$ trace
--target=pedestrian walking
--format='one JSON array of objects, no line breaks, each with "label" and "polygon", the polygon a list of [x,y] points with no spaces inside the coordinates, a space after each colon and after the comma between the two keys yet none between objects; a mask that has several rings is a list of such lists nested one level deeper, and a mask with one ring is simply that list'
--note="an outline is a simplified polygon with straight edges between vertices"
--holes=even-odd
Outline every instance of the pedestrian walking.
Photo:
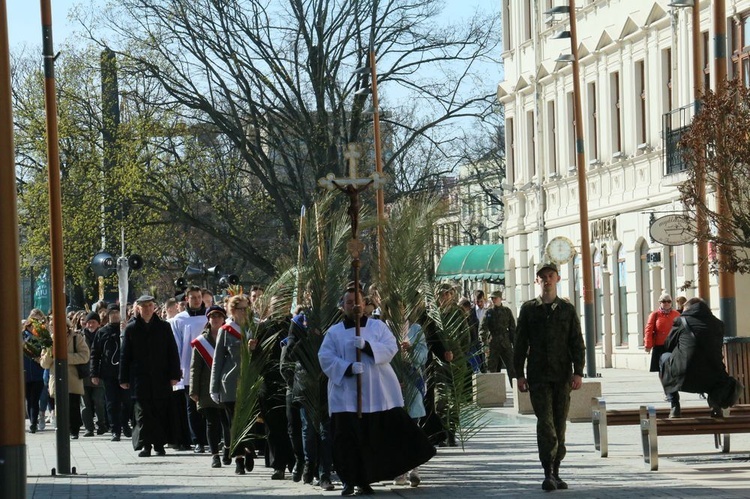
[{"label": "pedestrian walking", "polygon": [[537,437],[539,456],[544,472],[542,487],[545,491],[568,488],[567,483],[560,478],[559,470],[566,453],[565,438],[567,417],[570,404],[570,391],[581,388],[585,356],[585,349],[577,311],[570,302],[557,296],[557,285],[560,280],[557,265],[553,263],[541,263],[537,270],[537,281],[542,291],[538,297],[523,304],[519,314],[515,340],[514,365],[519,391],[524,392],[529,391],[531,403],[537,418]]},{"label": "pedestrian walking", "polygon": [[165,455],[164,445],[166,444],[171,423],[169,417],[169,405],[173,387],[181,380],[180,361],[170,325],[155,314],[156,305],[154,297],[145,294],[136,300],[135,315],[128,323],[122,336],[119,378],[121,387],[131,391],[132,398],[135,402],[134,409],[136,424],[132,437],[134,450],[141,450],[138,457],[149,457],[153,448],[156,454],[161,456]]}]

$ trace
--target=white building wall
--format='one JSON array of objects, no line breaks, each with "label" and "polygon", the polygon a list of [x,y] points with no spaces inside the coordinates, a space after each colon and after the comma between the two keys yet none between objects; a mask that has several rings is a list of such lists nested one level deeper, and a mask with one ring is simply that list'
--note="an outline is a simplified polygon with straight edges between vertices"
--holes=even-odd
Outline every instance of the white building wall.
[{"label": "white building wall", "polygon": [[[684,178],[680,175],[665,175],[662,134],[664,112],[693,103],[690,9],[672,10],[668,0],[580,0],[576,3],[587,180],[588,213],[591,224],[614,220],[615,231],[598,237],[592,232],[592,256],[607,253],[607,266],[597,266],[603,294],[595,309],[603,315],[594,319],[600,329],[609,333],[598,344],[597,366],[647,368],[649,357],[643,351],[642,329],[661,292],[692,297],[697,293],[696,247],[692,244],[673,249],[651,241],[648,233],[651,216],[681,211],[677,186]],[[569,27],[567,16],[559,16],[555,23],[546,23],[543,13],[551,4],[546,0],[529,0],[533,18],[531,39],[524,39],[526,0],[502,0],[503,12],[509,12],[504,40],[512,40],[503,53],[505,79],[498,87],[498,99],[504,104],[506,119],[513,120],[513,137],[506,137],[508,148],[513,142],[513,164],[507,164],[509,189],[505,191],[506,216],[504,230],[507,266],[513,277],[506,295],[514,308],[536,294],[533,269],[547,240],[562,234],[580,246],[579,200],[574,150],[571,65],[554,61],[560,53],[570,53],[570,39],[552,40],[553,33]],[[738,335],[750,335],[750,307],[743,307],[741,290],[750,290],[750,279],[737,275]],[[572,262],[562,268],[561,293],[577,303],[581,285],[574,282],[579,273]],[[619,73],[622,147],[617,146],[612,73]],[[626,290],[625,299],[615,299],[619,248],[623,248]],[[530,113],[541,113],[536,134],[535,165],[531,165],[531,138],[527,121]],[[709,30],[709,38],[713,40],[711,1],[701,1],[701,31]],[[750,10],[750,0],[727,1],[727,17]],[[711,276],[711,304],[718,316],[717,277]],[[645,142],[641,132],[641,81],[645,98]],[[555,102],[554,139],[548,113],[550,100]],[[649,252],[661,254],[661,262],[647,263]],[[642,60],[645,77],[640,79],[636,68]],[[604,356],[604,345],[609,341],[612,345]],[[595,98],[589,93],[594,83],[596,91]],[[627,331],[618,334],[625,320]],[[671,74],[671,99],[667,85]],[[596,104],[596,129],[592,129]],[[679,290],[690,280],[693,286]],[[671,52],[671,65],[665,55]]]}]

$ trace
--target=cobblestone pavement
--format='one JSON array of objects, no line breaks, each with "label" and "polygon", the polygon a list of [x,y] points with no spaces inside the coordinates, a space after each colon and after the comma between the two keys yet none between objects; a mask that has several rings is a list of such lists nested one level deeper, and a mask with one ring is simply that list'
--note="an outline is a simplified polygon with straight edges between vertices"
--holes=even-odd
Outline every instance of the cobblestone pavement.
[{"label": "cobblestone pavement", "polygon": [[[264,468],[262,458],[257,459],[255,471],[243,476],[234,475],[234,466],[210,469],[210,456],[169,450],[166,457],[138,458],[127,439],[111,443],[108,435],[71,440],[71,461],[77,475],[50,475],[57,462],[54,431],[46,430],[27,436],[27,498],[92,497],[110,499],[137,496],[195,498],[242,495],[248,497],[340,496],[340,483],[335,491],[324,492],[314,486],[291,482],[290,475],[283,481],[270,481],[271,470]],[[648,471],[642,457],[639,427],[610,427],[610,457],[602,459],[594,448],[591,423],[570,423],[568,427],[568,451],[561,474],[571,488],[551,494],[590,498],[750,498],[750,435],[732,435],[732,453],[722,454],[713,448],[713,436],[660,438],[659,472]],[[417,488],[382,483],[373,485],[378,497],[409,497],[452,498],[495,497],[522,498],[550,496],[541,490],[542,473],[537,458],[534,417],[516,415],[510,399],[504,407],[488,410],[488,427],[466,443],[465,448],[440,448],[436,457],[421,468],[422,484]],[[601,369],[602,392],[610,408],[637,408],[642,402],[666,407],[655,373],[620,369]],[[697,395],[683,394],[683,406],[706,405]]]}]

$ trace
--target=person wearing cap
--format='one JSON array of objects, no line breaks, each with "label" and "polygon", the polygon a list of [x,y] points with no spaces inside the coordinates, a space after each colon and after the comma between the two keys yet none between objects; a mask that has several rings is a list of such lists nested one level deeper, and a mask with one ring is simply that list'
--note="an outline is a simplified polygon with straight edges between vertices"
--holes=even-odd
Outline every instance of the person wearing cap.
[{"label": "person wearing cap", "polygon": [[222,462],[219,453],[219,443],[223,440],[226,444],[224,450],[224,464],[230,464],[228,444],[231,440],[229,422],[224,409],[220,404],[213,401],[210,395],[210,381],[217,336],[226,319],[226,311],[218,305],[211,305],[206,311],[205,315],[207,322],[201,334],[191,342],[192,354],[189,383],[189,395],[196,405],[197,409],[206,420],[206,438],[212,458],[211,468],[221,468]]},{"label": "person wearing cap", "polygon": [[516,377],[513,362],[513,343],[516,327],[515,319],[510,309],[502,304],[502,291],[495,291],[491,293],[492,306],[486,312],[480,326],[481,336],[483,344],[488,346],[489,352],[487,362],[487,369],[491,372],[500,372],[502,365],[505,365],[509,380],[512,385],[512,379]]},{"label": "person wearing cap", "polygon": [[[90,377],[84,378],[84,394],[82,398],[82,419],[85,429],[84,437],[92,437],[95,435],[94,430],[94,414],[96,417],[96,435],[102,435],[108,432],[109,430],[106,420],[105,407],[105,391],[103,386],[93,383]],[[100,315],[96,312],[92,311],[87,314],[84,321],[85,325],[82,332],[88,346],[91,350],[100,328]]]},{"label": "person wearing cap", "polygon": [[133,446],[135,450],[142,449],[138,457],[149,457],[153,448],[157,455],[165,455],[164,447],[170,426],[170,401],[172,393],[172,387],[178,383],[182,377],[177,347],[170,325],[155,314],[155,300],[153,296],[143,295],[136,300],[135,315],[128,323],[122,335],[119,378],[121,388],[131,390],[131,397],[135,401],[134,412],[136,424],[133,433]]},{"label": "person wearing cap", "polygon": [[132,435],[129,423],[132,412],[132,406],[129,390],[124,389],[120,386],[119,379],[120,350],[121,318],[118,304],[109,304],[106,309],[108,317],[108,323],[99,329],[92,344],[91,355],[91,382],[96,386],[104,386],[107,413],[112,432],[112,441],[120,441],[122,433],[128,438]]},{"label": "person wearing cap", "polygon": [[514,345],[514,366],[518,389],[522,392],[529,391],[531,403],[537,418],[537,440],[540,460],[544,471],[543,490],[568,489],[568,484],[561,479],[559,473],[560,465],[566,453],[565,441],[566,423],[570,402],[570,391],[581,388],[585,356],[585,348],[579,318],[574,306],[557,295],[557,286],[561,278],[555,263],[541,263],[537,269],[537,282],[542,290],[539,296],[523,304],[519,313]]}]

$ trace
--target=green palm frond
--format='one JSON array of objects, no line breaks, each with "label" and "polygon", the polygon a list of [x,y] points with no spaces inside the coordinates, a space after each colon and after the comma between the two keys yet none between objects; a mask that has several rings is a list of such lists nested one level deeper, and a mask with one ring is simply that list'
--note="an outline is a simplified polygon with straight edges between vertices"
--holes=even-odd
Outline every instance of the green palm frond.
[{"label": "green palm frond", "polygon": [[276,343],[280,340],[279,332],[269,335],[261,334],[264,326],[288,315],[294,285],[295,275],[294,269],[289,269],[268,285],[260,300],[258,310],[260,315],[267,322],[258,323],[252,322],[250,328],[250,337],[261,338],[260,343],[251,353],[246,342],[241,342],[241,363],[235,410],[231,427],[231,448],[233,452],[240,445],[252,439],[265,437],[263,435],[254,435],[253,430],[260,414],[260,397],[266,378],[264,373],[274,369],[278,370],[278,358],[273,358],[272,354],[275,350]]},{"label": "green palm frond", "polygon": [[486,425],[483,421],[487,411],[475,405],[475,393],[472,384],[473,370],[469,361],[470,337],[469,327],[464,314],[457,305],[452,305],[440,310],[431,289],[427,289],[428,316],[438,332],[441,340],[454,355],[452,362],[444,364],[441,359],[432,364],[432,370],[427,374],[434,377],[436,389],[436,402],[444,427],[453,430],[463,449],[466,442]]},{"label": "green palm frond", "polygon": [[[387,261],[387,265],[382,271],[378,286],[381,299],[381,316],[396,336],[399,342],[405,339],[408,328],[421,314],[424,309],[423,289],[429,286],[428,278],[431,262],[429,261],[434,222],[442,214],[443,210],[439,198],[426,196],[405,200],[392,207],[385,230],[385,241],[386,255],[392,255]],[[414,367],[418,365],[413,354],[414,350],[413,346],[404,350],[392,360],[391,364],[402,385],[405,406],[409,408],[415,397],[420,396],[418,388],[420,374]]]}]

